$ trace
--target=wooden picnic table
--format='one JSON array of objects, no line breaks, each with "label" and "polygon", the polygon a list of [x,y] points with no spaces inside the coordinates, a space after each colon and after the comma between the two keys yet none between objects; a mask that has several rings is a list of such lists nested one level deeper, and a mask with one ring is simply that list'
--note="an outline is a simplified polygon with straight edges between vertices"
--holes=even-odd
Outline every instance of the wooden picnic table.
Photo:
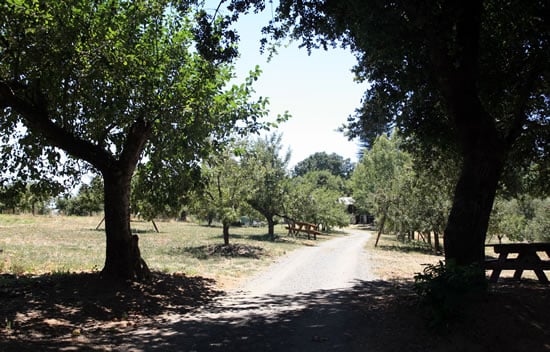
[{"label": "wooden picnic table", "polygon": [[[500,274],[502,270],[515,270],[514,279],[519,280],[522,275],[524,270],[533,270],[540,282],[549,283],[548,279],[543,270],[550,270],[550,261],[548,258],[542,259],[538,254],[544,252],[550,259],[550,243],[512,243],[510,244],[497,244],[485,245],[488,247],[493,247],[494,252],[500,255],[497,259],[489,259],[485,261],[485,268],[492,271],[490,278],[491,283],[498,281]],[[512,254],[518,254],[514,258],[508,256]]]},{"label": "wooden picnic table", "polygon": [[288,224],[285,228],[289,230],[288,234],[291,235],[297,235],[301,232],[306,233],[308,238],[309,239],[310,239],[310,235],[313,235],[314,240],[316,240],[316,236],[321,234],[322,233],[318,231],[318,225],[305,222],[295,221],[293,221]]}]

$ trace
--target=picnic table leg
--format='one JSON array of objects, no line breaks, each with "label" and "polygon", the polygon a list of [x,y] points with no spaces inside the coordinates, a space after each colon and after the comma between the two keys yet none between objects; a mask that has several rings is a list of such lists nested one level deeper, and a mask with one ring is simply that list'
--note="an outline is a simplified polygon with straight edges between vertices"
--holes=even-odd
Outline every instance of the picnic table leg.
[{"label": "picnic table leg", "polygon": [[517,269],[514,273],[514,277],[513,275],[514,280],[520,280],[523,272],[523,269]]},{"label": "picnic table leg", "polygon": [[[524,261],[529,261],[528,256],[524,255],[523,253],[519,253],[517,258],[516,260],[520,263]],[[523,272],[523,269],[516,269],[513,277],[516,280],[520,280]]]},{"label": "picnic table leg", "polygon": [[545,283],[549,283],[549,281],[547,277],[542,269],[534,269],[535,273],[540,282]]},{"label": "picnic table leg", "polygon": [[539,267],[538,269],[534,269],[534,271],[539,281],[543,283],[547,283],[549,282],[547,277],[542,269],[540,269],[541,261],[540,257],[538,256],[536,252],[533,251],[526,259],[529,260],[529,259],[535,263],[534,267]]},{"label": "picnic table leg", "polygon": [[[497,282],[501,273],[502,269],[494,268],[489,281],[494,283]],[[499,255],[498,262],[498,263],[503,264],[506,260],[508,254],[507,252],[503,252]]]}]

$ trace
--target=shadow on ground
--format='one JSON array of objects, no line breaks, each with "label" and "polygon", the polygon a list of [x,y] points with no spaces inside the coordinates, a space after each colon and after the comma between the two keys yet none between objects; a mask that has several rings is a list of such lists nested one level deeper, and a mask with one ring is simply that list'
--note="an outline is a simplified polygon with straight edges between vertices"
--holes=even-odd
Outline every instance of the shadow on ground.
[{"label": "shadow on ground", "polygon": [[227,245],[221,244],[211,244],[213,245],[191,246],[174,248],[166,251],[169,255],[189,254],[195,258],[203,260],[213,257],[238,257],[259,259],[265,252],[263,248],[256,246],[241,244],[231,244]]},{"label": "shadow on ground", "polygon": [[84,275],[31,279],[12,291],[1,288],[1,314],[16,323],[10,328],[1,330],[0,351],[88,350],[141,351],[363,351],[550,351],[550,302],[547,287],[528,281],[523,283],[505,282],[493,287],[488,297],[465,312],[461,320],[435,330],[428,328],[411,282],[359,281],[351,288],[339,290],[321,290],[305,294],[252,297],[237,294],[223,297],[211,288],[211,282],[201,278],[157,274],[155,281],[149,286],[131,286],[124,290],[101,287],[95,278]]},{"label": "shadow on ground", "polygon": [[190,277],[178,274],[155,273],[150,283],[118,283],[101,280],[97,273],[66,273],[35,276],[26,276],[0,275],[0,351],[15,350],[56,350],[64,346],[78,344],[76,339],[84,335],[83,330],[91,335],[117,334],[120,328],[134,326],[138,323],[154,319],[165,314],[174,313],[185,313],[209,302],[223,292],[214,289],[214,281],[200,277]]}]

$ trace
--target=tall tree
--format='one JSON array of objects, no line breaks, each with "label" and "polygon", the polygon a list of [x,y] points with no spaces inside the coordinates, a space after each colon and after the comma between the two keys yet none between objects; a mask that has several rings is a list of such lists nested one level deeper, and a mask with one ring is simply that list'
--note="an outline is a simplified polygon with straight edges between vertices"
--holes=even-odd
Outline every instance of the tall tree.
[{"label": "tall tree", "polygon": [[[363,105],[349,121],[348,132],[350,136],[361,136],[367,144],[380,134],[398,125],[405,136],[413,137],[422,144],[454,145],[460,152],[461,171],[455,188],[453,204],[445,232],[445,253],[447,261],[460,265],[479,264],[484,261],[484,245],[489,217],[499,179],[506,164],[523,164],[535,159],[548,166],[548,149],[546,144],[550,135],[549,113],[550,107],[548,76],[550,68],[549,32],[549,3],[543,0],[525,1],[463,1],[441,0],[424,2],[373,0],[281,0],[274,19],[267,29],[277,40],[287,36],[301,40],[308,49],[344,44],[354,52],[358,60],[355,71],[359,80],[368,80],[372,83],[363,100]],[[231,7],[242,12],[254,3],[261,9],[266,3],[261,0],[234,0]]]},{"label": "tall tree", "polygon": [[412,168],[411,156],[400,148],[401,140],[395,132],[390,139],[384,135],[378,137],[372,145],[371,150],[365,152],[352,175],[353,195],[358,208],[366,210],[375,215],[379,224],[379,234],[375,245],[377,245],[379,236],[383,232],[387,222],[392,220],[391,214],[400,214],[396,211],[403,194],[403,186],[411,176]]},{"label": "tall tree", "polygon": [[238,220],[241,214],[241,210],[246,201],[247,194],[249,190],[246,180],[246,171],[240,167],[239,163],[235,155],[235,150],[229,149],[211,158],[203,164],[202,176],[204,180],[204,188],[196,194],[195,206],[201,208],[203,211],[214,212],[215,218],[222,222],[224,244],[229,245],[230,234],[229,231],[231,224]]},{"label": "tall tree", "polygon": [[238,36],[227,30],[228,21],[211,18],[201,11],[195,11],[194,1],[174,2],[166,0],[128,2],[123,0],[22,1],[8,0],[0,4],[0,120],[3,169],[18,173],[15,177],[35,177],[44,172],[75,175],[91,167],[102,175],[104,182],[104,201],[106,236],[106,257],[101,276],[116,279],[141,279],[149,272],[139,253],[138,238],[130,232],[129,205],[131,179],[142,156],[146,156],[154,170],[173,167],[172,160],[190,169],[198,167],[198,160],[223,141],[239,120],[241,128],[257,127],[257,119],[264,114],[265,99],[250,103],[252,77],[246,84],[226,88],[232,76],[230,63],[237,54],[234,43]]},{"label": "tall tree", "polygon": [[247,201],[250,206],[264,216],[268,224],[268,234],[272,240],[274,236],[275,217],[284,213],[284,207],[288,192],[286,179],[288,178],[286,169],[290,158],[290,152],[280,155],[283,148],[282,143],[282,135],[278,134],[273,134],[262,139],[258,139],[249,143],[246,150],[241,157],[241,166],[246,172],[246,178],[249,189]]},{"label": "tall tree", "polygon": [[297,163],[293,170],[293,176],[302,176],[311,171],[321,171],[325,170],[328,171],[334,175],[347,179],[350,177],[354,167],[350,159],[345,159],[341,156],[335,153],[328,154],[325,152],[318,152],[311,155],[305,159]]}]

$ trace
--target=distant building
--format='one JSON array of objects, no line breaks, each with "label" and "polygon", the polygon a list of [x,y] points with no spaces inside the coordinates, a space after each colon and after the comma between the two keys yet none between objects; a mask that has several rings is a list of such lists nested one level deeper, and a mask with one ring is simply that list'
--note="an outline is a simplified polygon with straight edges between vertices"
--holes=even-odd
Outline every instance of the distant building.
[{"label": "distant building", "polygon": [[338,202],[347,206],[347,211],[350,215],[350,224],[370,224],[374,222],[374,217],[367,212],[359,212],[355,206],[355,200],[351,197],[339,197]]}]

